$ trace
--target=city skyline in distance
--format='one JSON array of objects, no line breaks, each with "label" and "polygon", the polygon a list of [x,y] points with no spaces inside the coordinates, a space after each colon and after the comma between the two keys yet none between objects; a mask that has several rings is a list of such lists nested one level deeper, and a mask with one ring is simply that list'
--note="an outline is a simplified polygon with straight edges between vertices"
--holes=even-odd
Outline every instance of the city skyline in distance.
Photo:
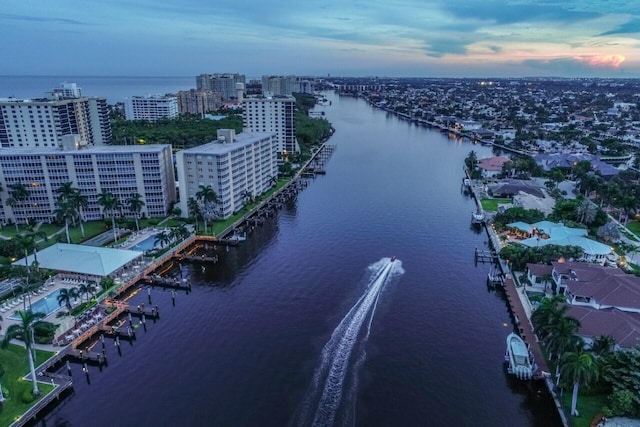
[{"label": "city skyline in distance", "polygon": [[10,1],[0,17],[3,29],[6,60],[0,66],[0,75],[65,75],[185,76],[211,72],[237,72],[252,76],[279,74],[358,76],[369,75],[407,77],[515,77],[538,76],[576,77],[640,77],[640,4],[631,0],[545,0],[429,1],[403,0],[390,5],[376,0],[366,3],[310,2],[241,0],[224,5],[192,0],[176,3],[164,0],[129,2],[118,0],[108,2],[60,0],[54,4]]}]

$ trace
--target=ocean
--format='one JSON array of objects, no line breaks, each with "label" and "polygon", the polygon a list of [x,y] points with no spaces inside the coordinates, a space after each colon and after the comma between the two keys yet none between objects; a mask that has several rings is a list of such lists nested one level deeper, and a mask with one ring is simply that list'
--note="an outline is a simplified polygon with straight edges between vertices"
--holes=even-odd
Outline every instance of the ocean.
[{"label": "ocean", "polygon": [[119,102],[124,102],[125,97],[155,94],[165,94],[195,88],[195,76],[187,77],[143,77],[121,76],[108,77],[104,76],[0,76],[0,98],[14,97],[19,98],[43,97],[45,93],[59,87],[62,82],[75,83],[82,89],[83,96],[96,97],[106,97],[110,105]]}]

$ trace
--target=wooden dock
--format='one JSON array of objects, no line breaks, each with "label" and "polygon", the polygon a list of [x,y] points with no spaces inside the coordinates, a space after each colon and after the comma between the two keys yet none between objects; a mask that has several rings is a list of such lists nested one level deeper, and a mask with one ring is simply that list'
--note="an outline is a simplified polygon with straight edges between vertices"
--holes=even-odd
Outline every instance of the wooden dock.
[{"label": "wooden dock", "polygon": [[492,263],[497,263],[499,257],[494,251],[490,250],[481,250],[476,247],[474,254],[474,261],[477,265],[478,262],[483,263],[487,262]]},{"label": "wooden dock", "polygon": [[69,346],[66,351],[66,355],[72,358],[81,362],[93,363],[100,365],[105,364],[106,360],[102,353],[77,349]]},{"label": "wooden dock", "polygon": [[508,276],[504,282],[504,288],[508,303],[515,320],[514,320],[520,336],[529,347],[530,352],[533,354],[535,363],[538,365],[538,370],[534,373],[534,378],[538,379],[542,379],[546,377],[545,373],[549,373],[549,369],[540,347],[538,339],[535,334],[533,326],[528,318],[517,291],[514,280]]},{"label": "wooden dock", "polygon": [[179,279],[163,277],[153,276],[144,276],[142,279],[146,285],[154,287],[158,287],[189,291],[191,290],[191,285],[190,281],[182,281]]}]

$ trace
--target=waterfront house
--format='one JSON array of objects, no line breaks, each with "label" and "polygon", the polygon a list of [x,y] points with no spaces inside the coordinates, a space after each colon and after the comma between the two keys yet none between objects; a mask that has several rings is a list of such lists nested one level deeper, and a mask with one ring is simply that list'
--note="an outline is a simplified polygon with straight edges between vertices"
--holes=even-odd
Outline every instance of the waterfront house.
[{"label": "waterfront house", "polygon": [[588,307],[575,305],[568,308],[567,315],[579,321],[580,327],[578,334],[587,345],[591,344],[595,338],[608,335],[614,339],[618,348],[632,348],[640,345],[640,314],[636,313],[622,311],[615,308],[605,309],[599,310]]},{"label": "waterfront house", "polygon": [[552,276],[557,286],[558,292],[566,295],[570,304],[591,307],[598,310],[613,308],[627,312],[640,313],[640,278],[626,273],[618,268],[613,268],[578,262],[552,262],[553,269]]},{"label": "waterfront house", "polygon": [[504,180],[494,185],[489,187],[489,192],[493,197],[504,198],[511,198],[521,192],[533,195],[537,197],[544,198],[545,196],[540,186],[539,186],[531,181],[525,180],[507,179],[509,180]]},{"label": "waterfront house", "polygon": [[544,264],[537,264],[529,263],[526,265],[527,269],[527,277],[532,287],[537,288],[541,290],[546,290],[552,286],[553,280],[552,278],[553,266]]},{"label": "waterfront house", "polygon": [[552,277],[557,286],[559,293],[566,295],[569,306],[567,315],[580,321],[580,328],[578,335],[588,344],[592,342],[594,338],[604,335],[609,335],[614,338],[618,346],[628,348],[633,347],[640,344],[640,278],[626,273],[622,269],[604,267],[586,263],[574,262],[552,262],[553,271]]},{"label": "waterfront house", "polygon": [[511,160],[507,157],[501,156],[493,157],[481,159],[478,162],[477,166],[481,173],[484,178],[493,178],[498,176],[502,172],[502,168],[504,164]]},{"label": "waterfront house", "polygon": [[611,254],[611,247],[591,239],[587,238],[588,230],[579,228],[572,228],[556,223],[549,221],[542,221],[532,224],[518,222],[507,224],[508,227],[516,229],[520,232],[527,234],[528,238],[518,242],[529,247],[537,247],[552,244],[565,246],[569,245],[574,246],[580,246],[583,250],[583,254],[579,261],[592,263],[603,265],[607,259],[607,255]]}]

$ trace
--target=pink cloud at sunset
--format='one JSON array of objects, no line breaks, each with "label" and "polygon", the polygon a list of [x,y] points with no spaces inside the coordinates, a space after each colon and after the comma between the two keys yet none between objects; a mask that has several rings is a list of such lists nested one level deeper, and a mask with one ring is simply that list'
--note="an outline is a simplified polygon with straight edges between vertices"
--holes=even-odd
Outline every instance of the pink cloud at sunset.
[{"label": "pink cloud at sunset", "polygon": [[621,55],[606,55],[604,56],[583,56],[573,57],[576,61],[587,64],[594,67],[613,68],[618,68],[626,60],[625,56]]}]

